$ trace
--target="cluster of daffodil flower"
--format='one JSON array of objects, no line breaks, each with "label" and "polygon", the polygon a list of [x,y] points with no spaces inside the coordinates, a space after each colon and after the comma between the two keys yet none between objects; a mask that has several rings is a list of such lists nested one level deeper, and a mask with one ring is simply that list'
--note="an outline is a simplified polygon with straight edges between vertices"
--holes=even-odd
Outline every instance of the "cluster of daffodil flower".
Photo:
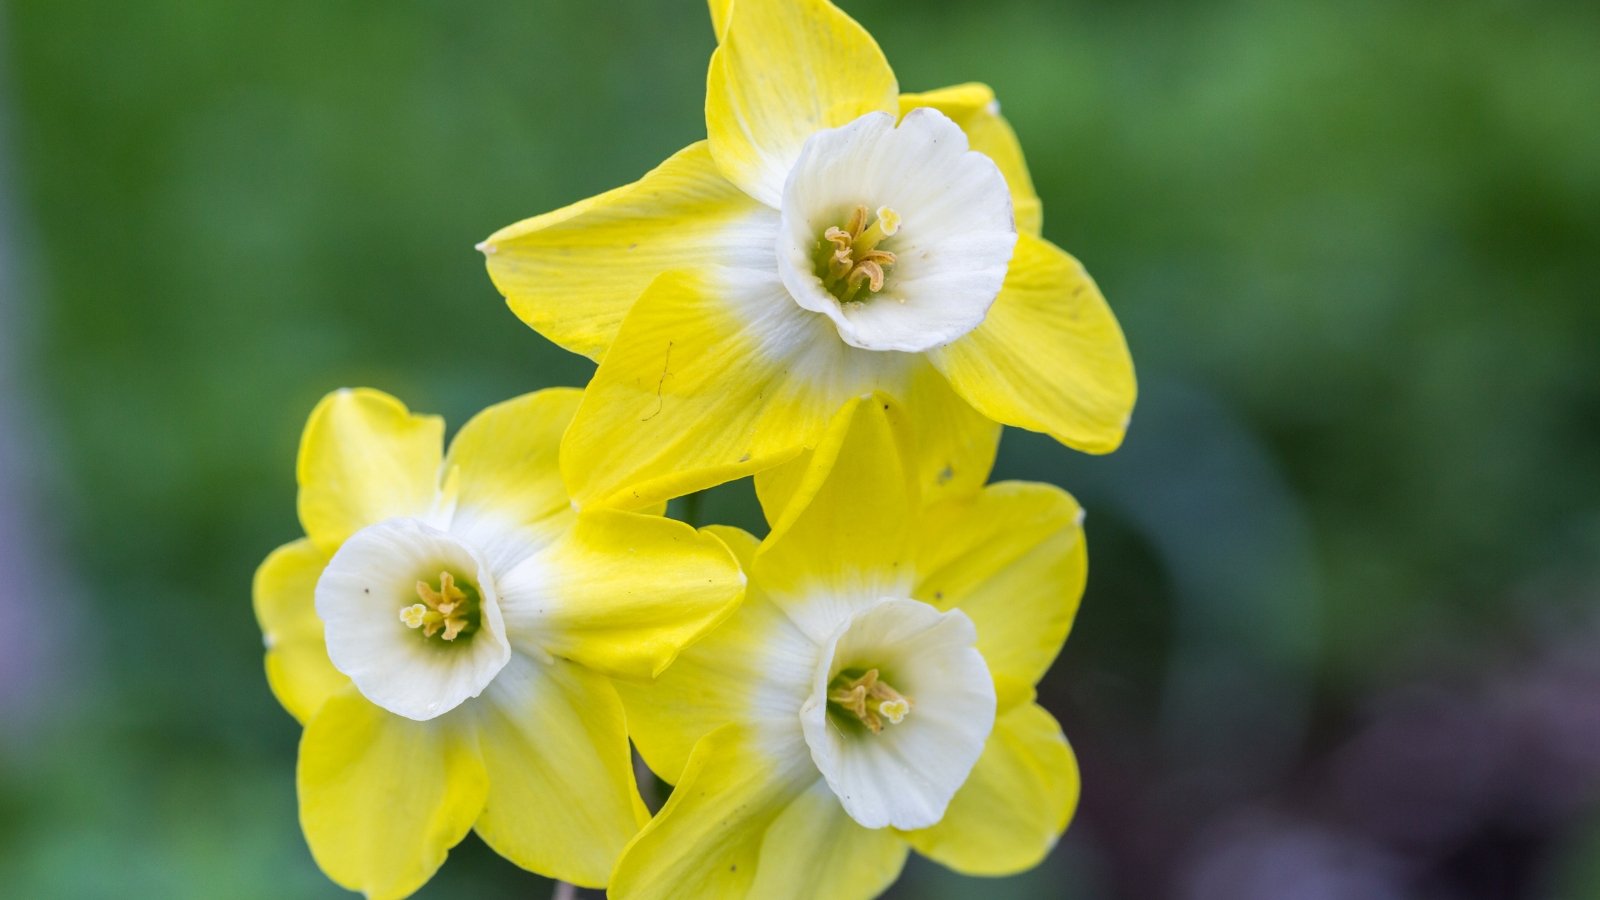
[{"label": "cluster of daffodil flower", "polygon": [[[1041,211],[1014,134],[983,85],[904,95],[874,39],[826,0],[710,0],[716,38],[706,101],[707,135],[633,184],[506,228],[482,243],[491,277],[518,316],[545,337],[600,364],[587,389],[547,389],[485,409],[443,447],[444,423],[373,389],[335,391],[312,412],[300,446],[298,511],[307,536],[269,555],[253,588],[272,690],[304,727],[297,772],[301,823],[315,860],[335,882],[374,897],[401,897],[423,886],[469,830],[521,868],[620,897],[872,897],[895,880],[911,848],[962,873],[997,876],[1035,866],[1063,832],[1077,802],[1078,770],[1059,725],[1033,698],[1073,621],[1087,569],[1079,506],[1048,484],[986,483],[1003,423],[1044,432],[1081,451],[1108,452],[1120,443],[1136,393],[1127,347],[1102,295],[1074,259],[1040,237]],[[752,474],[771,531],[764,540],[723,525],[697,528],[663,516],[664,500]],[[637,788],[629,738],[650,770],[675,788],[653,816]]]}]

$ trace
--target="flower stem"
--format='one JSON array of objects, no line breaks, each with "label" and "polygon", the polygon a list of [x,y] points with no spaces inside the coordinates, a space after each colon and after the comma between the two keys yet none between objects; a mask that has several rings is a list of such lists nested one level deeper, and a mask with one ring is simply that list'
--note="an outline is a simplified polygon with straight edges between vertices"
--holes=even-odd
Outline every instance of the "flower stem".
[{"label": "flower stem", "polygon": [[697,528],[702,524],[700,520],[703,496],[703,492],[694,492],[683,497],[683,521],[692,526]]}]

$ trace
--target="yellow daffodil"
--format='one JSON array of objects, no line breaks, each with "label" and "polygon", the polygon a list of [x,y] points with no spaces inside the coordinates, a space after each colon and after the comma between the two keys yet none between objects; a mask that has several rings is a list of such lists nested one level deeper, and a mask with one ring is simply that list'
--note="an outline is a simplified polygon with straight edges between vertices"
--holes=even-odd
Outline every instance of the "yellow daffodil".
[{"label": "yellow daffodil", "polygon": [[719,46],[711,59],[706,102],[707,140],[690,145],[635,183],[502,229],[481,244],[492,279],[521,319],[554,342],[601,362],[562,449],[562,469],[576,501],[634,507],[776,466],[816,443],[828,420],[850,398],[876,389],[903,401],[915,419],[925,490],[955,494],[979,486],[993,459],[1001,422],[1040,431],[1087,452],[1110,452],[1122,439],[1136,394],[1132,367],[1120,328],[1096,286],[1076,260],[1040,236],[1041,211],[1014,135],[986,86],[964,85],[922,94],[900,94],[895,77],[871,35],[826,0],[711,0]]},{"label": "yellow daffodil", "polygon": [[316,862],[338,884],[377,897],[405,896],[425,883],[470,828],[507,859],[535,872],[588,886],[603,886],[620,851],[648,817],[635,788],[621,702],[608,676],[650,677],[662,671],[684,646],[734,609],[744,584],[735,559],[717,537],[658,516],[602,510],[577,514],[563,488],[557,467],[558,442],[580,400],[576,389],[543,390],[492,407],[472,419],[442,454],[443,421],[411,413],[393,397],[366,389],[332,393],[312,412],[298,461],[299,514],[307,536],[272,553],[256,573],[254,603],[266,639],[268,680],[283,706],[305,725],[298,766],[301,823]]},{"label": "yellow daffodil", "polygon": [[749,573],[747,596],[736,613],[685,653],[652,685],[620,685],[635,742],[650,767],[677,786],[662,810],[622,854],[610,888],[613,898],[845,898],[874,896],[895,880],[910,847],[964,874],[999,875],[1031,868],[1052,848],[1077,806],[1078,778],[1074,757],[1055,720],[1034,701],[1034,685],[1057,655],[1074,617],[1087,573],[1080,508],[1064,491],[1042,484],[1004,483],[923,505],[908,448],[910,427],[881,395],[844,408],[825,433],[764,543],[732,528],[717,528]]}]

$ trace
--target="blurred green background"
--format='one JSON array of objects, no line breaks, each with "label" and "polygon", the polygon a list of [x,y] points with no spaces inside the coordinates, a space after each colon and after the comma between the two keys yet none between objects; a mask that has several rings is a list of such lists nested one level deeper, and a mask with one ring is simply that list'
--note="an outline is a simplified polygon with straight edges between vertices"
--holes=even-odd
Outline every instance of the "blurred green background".
[{"label": "blurred green background", "polygon": [[[1483,0],[1127,2],[860,0],[843,4],[876,35],[909,91],[978,79],[994,86],[1023,142],[1046,210],[1046,235],[1084,259],[1121,317],[1140,370],[1142,397],[1123,451],[1088,459],[1031,434],[1008,431],[996,475],[1060,482],[1087,505],[1093,574],[1077,629],[1041,692],[1082,756],[1085,800],[1075,825],[1043,868],[1015,879],[982,883],[913,863],[896,894],[932,898],[1600,898],[1600,5]],[[8,3],[0,17],[0,686],[0,890],[14,897],[321,897],[341,894],[316,871],[295,824],[293,764],[298,729],[267,693],[249,597],[251,571],[271,548],[295,537],[293,458],[301,424],[319,395],[340,385],[374,384],[458,424],[479,407],[540,386],[583,383],[592,368],[521,326],[492,288],[471,245],[497,227],[631,180],[703,133],[701,93],[713,36],[698,0],[243,4],[81,2]],[[424,896],[539,897],[546,889],[468,838]],[[709,494],[706,516],[759,528],[747,484]]]}]

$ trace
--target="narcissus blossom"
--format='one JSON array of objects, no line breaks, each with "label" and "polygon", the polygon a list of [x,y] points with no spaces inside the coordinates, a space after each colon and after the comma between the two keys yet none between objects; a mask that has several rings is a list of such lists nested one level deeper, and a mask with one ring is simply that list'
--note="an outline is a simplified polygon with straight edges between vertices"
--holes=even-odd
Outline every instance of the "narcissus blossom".
[{"label": "narcissus blossom", "polygon": [[563,446],[562,471],[578,503],[636,507],[776,466],[815,445],[832,415],[852,397],[879,390],[906,405],[924,455],[917,473],[927,491],[957,493],[978,486],[993,459],[1001,422],[1040,431],[1087,452],[1109,452],[1121,442],[1136,394],[1132,367],[1120,328],[1096,286],[1076,260],[1040,236],[1041,210],[1016,140],[987,87],[969,85],[905,95],[871,35],[826,0],[711,0],[719,46],[711,59],[705,108],[708,138],[674,155],[638,182],[505,228],[481,243],[492,278],[520,318],[551,340],[601,363]]},{"label": "narcissus blossom", "polygon": [[316,862],[338,884],[377,897],[402,897],[423,885],[470,828],[503,857],[535,872],[588,886],[603,886],[620,851],[648,817],[636,790],[621,703],[608,676],[651,677],[737,604],[744,582],[736,561],[718,537],[658,516],[614,511],[575,512],[556,469],[558,441],[580,400],[577,390],[552,388],[490,407],[465,425],[444,454],[442,420],[413,414],[391,396],[363,388],[332,393],[313,412],[302,439],[298,467],[300,519],[308,536],[274,551],[256,572],[254,605],[266,639],[268,681],[285,708],[305,725],[297,772],[302,826]]},{"label": "narcissus blossom", "polygon": [[1034,686],[1059,652],[1076,612],[1087,569],[1080,509],[1070,496],[1050,485],[1003,483],[925,505],[921,500],[905,418],[880,396],[845,406],[791,484],[770,484],[772,532],[763,543],[734,528],[715,528],[740,557],[750,579],[746,599],[728,620],[690,648],[652,685],[620,684],[635,742],[650,767],[676,786],[666,805],[624,852],[609,888],[614,898],[850,898],[874,896],[895,880],[910,848],[963,873],[999,875],[1031,868],[1051,849],[1077,805],[1078,775],[1072,752],[1053,718],[1034,701]]}]

